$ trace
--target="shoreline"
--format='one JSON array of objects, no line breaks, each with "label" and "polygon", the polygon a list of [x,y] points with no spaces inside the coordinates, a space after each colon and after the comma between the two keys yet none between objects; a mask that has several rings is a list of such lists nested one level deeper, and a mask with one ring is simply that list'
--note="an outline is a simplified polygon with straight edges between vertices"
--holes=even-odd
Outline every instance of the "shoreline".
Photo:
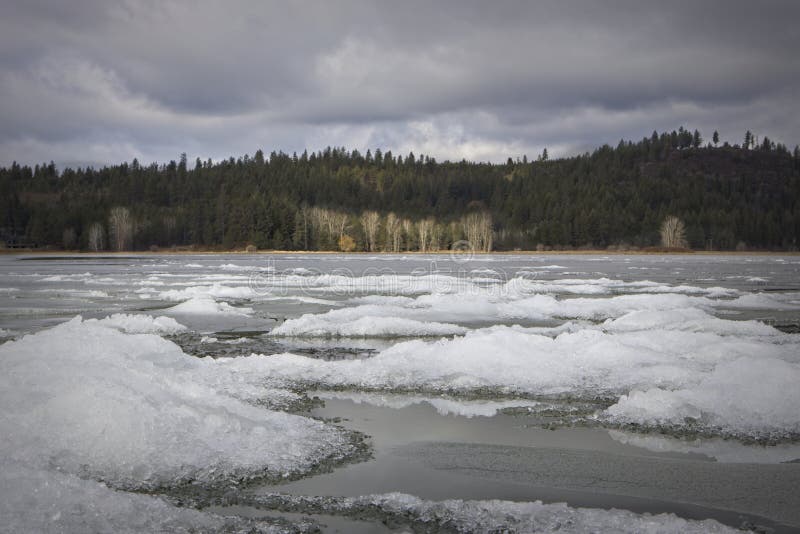
[{"label": "shoreline", "polygon": [[253,252],[242,250],[221,251],[217,250],[173,250],[167,249],[155,251],[114,251],[94,252],[75,250],[64,250],[0,249],[0,256],[28,255],[37,256],[77,256],[96,257],[115,256],[119,257],[132,256],[210,256],[239,255],[244,256],[297,254],[312,255],[392,256],[417,255],[421,256],[434,255],[482,256],[503,255],[524,255],[529,256],[582,255],[632,256],[649,255],[690,256],[694,255],[707,256],[725,255],[736,256],[800,256],[800,251],[718,251],[694,250],[676,251],[632,250],[626,251],[597,249],[583,250],[564,250],[540,251],[532,250],[459,252],[454,254],[451,250],[419,252],[421,251],[405,251],[397,252],[377,251],[373,252],[361,251],[344,252],[340,251],[296,250],[261,250]]}]

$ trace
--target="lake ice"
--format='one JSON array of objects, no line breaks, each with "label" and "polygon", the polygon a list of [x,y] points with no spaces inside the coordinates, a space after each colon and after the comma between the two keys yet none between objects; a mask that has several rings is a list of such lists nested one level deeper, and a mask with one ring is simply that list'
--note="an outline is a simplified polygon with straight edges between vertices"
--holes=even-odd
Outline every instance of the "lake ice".
[{"label": "lake ice", "polygon": [[[0,450],[2,454],[2,515],[11,529],[51,531],[171,529],[294,531],[309,526],[286,512],[344,516],[353,521],[385,521],[414,529],[422,515],[458,531],[570,527],[569,531],[603,530],[722,531],[745,520],[779,529],[800,527],[797,496],[780,506],[711,498],[716,477],[744,481],[771,477],[776,495],[800,481],[800,257],[794,256],[566,256],[489,255],[468,259],[444,256],[285,255],[0,257]],[[434,442],[463,442],[473,432],[485,446],[516,446],[537,452],[540,428],[558,429],[560,436],[594,436],[601,441],[568,444],[594,454],[617,454],[627,461],[675,462],[689,474],[698,458],[721,465],[702,492],[685,504],[702,508],[685,515],[676,496],[655,492],[652,501],[634,512],[606,510],[627,507],[634,486],[604,489],[595,506],[590,489],[576,478],[562,484],[584,496],[556,505],[558,491],[525,490],[525,498],[503,499],[512,482],[498,482],[497,490],[473,494],[425,493],[424,483],[370,485],[368,470],[388,469],[399,441],[389,431],[357,422],[358,406],[369,406],[388,422],[415,413],[419,427],[440,426]],[[222,502],[221,495],[276,516],[268,520],[231,516],[225,510],[201,511],[174,507],[176,501],[202,506]],[[431,459],[421,478],[438,476],[443,457]],[[435,451],[421,430],[417,440],[428,455]],[[508,421],[493,437],[488,427]],[[528,443],[517,428],[533,429]],[[480,462],[484,450],[463,463]],[[324,491],[326,479],[339,493]],[[476,486],[483,483],[470,467]]]}]

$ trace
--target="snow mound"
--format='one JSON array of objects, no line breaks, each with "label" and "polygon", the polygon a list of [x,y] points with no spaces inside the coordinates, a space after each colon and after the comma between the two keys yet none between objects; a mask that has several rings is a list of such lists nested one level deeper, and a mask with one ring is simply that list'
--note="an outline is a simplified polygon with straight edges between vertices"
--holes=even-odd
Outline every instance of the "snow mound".
[{"label": "snow mound", "polygon": [[[730,322],[728,326],[719,321],[712,325],[707,316],[698,315],[721,309],[791,309],[792,304],[764,295],[746,295],[733,299],[724,299],[669,293],[625,294],[600,298],[590,297],[559,298],[548,294],[528,294],[524,287],[514,287],[513,290],[483,288],[468,292],[422,294],[417,297],[380,295],[372,295],[348,299],[350,306],[285,321],[286,332],[293,331],[292,335],[305,335],[310,331],[328,331],[334,336],[339,325],[363,319],[390,318],[440,323],[450,323],[474,325],[513,320],[528,321],[545,321],[569,319],[600,321],[619,318],[633,312],[673,312],[677,310],[697,310],[695,327],[732,328],[736,323]],[[758,327],[753,322],[747,328],[768,332],[768,327]],[[692,312],[684,312],[685,318],[681,322],[688,323]]]},{"label": "snow mound", "polygon": [[116,329],[78,317],[61,325],[0,345],[0,452],[4,458],[36,467],[53,467],[62,471],[101,480],[119,488],[149,489],[193,483],[212,485],[262,476],[279,478],[308,472],[323,460],[345,457],[354,449],[349,435],[341,430],[307,418],[264,409],[233,397],[229,391],[242,398],[268,394],[233,364],[187,356],[173,343],[153,334],[125,334]]},{"label": "snow mound", "polygon": [[207,315],[226,315],[247,316],[253,313],[253,309],[248,307],[235,307],[225,302],[218,302],[211,298],[206,298],[196,297],[166,309],[163,311],[178,314]]},{"label": "snow mound", "polygon": [[673,514],[639,514],[623,510],[609,510],[571,507],[564,503],[545,504],[540,501],[528,502],[517,502],[498,500],[460,500],[428,501],[400,492],[351,498],[275,495],[255,496],[246,500],[250,504],[262,508],[277,507],[288,508],[305,513],[315,512],[340,514],[354,517],[375,516],[385,518],[390,523],[405,524],[426,532],[443,530],[462,533],[483,532],[553,532],[576,533],[600,532],[635,533],[645,532],[714,534],[739,532],[714,520],[685,520]]},{"label": "snow mound", "polygon": [[[519,271],[523,275],[511,279],[503,286],[503,290],[510,293],[545,294],[554,294],[593,295],[597,296],[636,293],[704,295],[711,297],[733,297],[739,294],[737,290],[718,287],[709,288],[685,285],[671,285],[648,280],[627,281],[602,277],[593,279],[570,278],[553,280],[533,280],[529,277],[537,273],[529,271]],[[552,267],[537,267],[537,269],[546,269]]]},{"label": "snow mound", "polygon": [[758,293],[748,293],[729,301],[722,301],[724,307],[735,309],[784,310],[795,310],[800,309],[800,302],[798,298],[800,295],[796,292],[791,293],[776,293],[772,294]]},{"label": "snow mound", "polygon": [[644,310],[631,312],[616,319],[610,319],[603,323],[603,328],[608,331],[621,332],[653,330],[659,329],[698,332],[711,332],[722,335],[775,336],[782,336],[781,332],[770,326],[758,321],[736,321],[721,319],[713,316],[700,309],[688,308],[663,311]]},{"label": "snow mound", "polygon": [[554,338],[539,332],[543,329],[499,326],[470,331],[462,336],[435,341],[413,340],[398,343],[367,359],[328,361],[285,353],[251,360],[260,362],[256,371],[277,387],[305,386],[326,389],[344,388],[369,391],[512,395],[582,399],[592,401],[601,398],[615,404],[599,417],[601,422],[616,425],[634,424],[655,427],[672,427],[680,431],[698,431],[744,439],[782,440],[800,437],[800,390],[791,385],[800,383],[800,337],[780,332],[758,322],[724,321],[697,310],[675,310],[667,312],[635,312],[595,327],[558,329]]},{"label": "snow mound", "polygon": [[250,287],[244,286],[229,286],[218,283],[214,283],[210,285],[193,286],[186,287],[182,289],[171,289],[163,291],[157,291],[152,288],[143,288],[137,292],[145,294],[155,293],[158,299],[161,300],[177,302],[195,298],[214,299],[250,299],[254,297],[255,293]]},{"label": "snow mound", "polygon": [[33,532],[42,533],[91,532],[136,533],[145,532],[264,532],[277,533],[294,531],[289,529],[236,517],[226,517],[191,509],[176,507],[157,497],[116,491],[103,484],[62,473],[39,470],[12,464],[0,464],[0,515],[3,519],[2,530],[6,532]]},{"label": "snow mound", "polygon": [[87,323],[93,323],[117,329],[125,333],[134,334],[153,334],[166,335],[175,334],[186,330],[185,326],[179,323],[174,319],[165,316],[153,317],[148,315],[114,314],[103,319],[91,319],[84,321]]},{"label": "snow mound", "polygon": [[503,392],[535,395],[608,396],[615,398],[636,388],[661,387],[672,389],[695,385],[719,363],[754,354],[788,360],[797,358],[799,340],[785,334],[763,337],[726,336],[705,332],[677,332],[663,329],[614,333],[593,329],[563,332],[554,338],[513,327],[495,326],[468,332],[463,336],[431,342],[414,340],[398,343],[367,360],[327,361],[289,354],[276,355],[266,359],[271,379],[332,387],[346,387],[385,390],[415,390],[467,392],[489,388]]},{"label": "snow mound", "polygon": [[668,390],[656,387],[643,390],[635,390],[621,397],[617,403],[607,409],[606,413],[613,422],[648,426],[687,427],[691,429],[708,430],[726,435],[743,436],[759,439],[780,439],[800,437],[800,390],[797,386],[800,381],[800,364],[762,356],[758,357],[744,357],[717,365],[713,371],[704,375],[697,384],[683,388]]},{"label": "snow mound", "polygon": [[467,400],[437,396],[433,397],[410,395],[386,395],[362,392],[338,391],[323,391],[315,393],[319,398],[326,399],[349,400],[358,404],[364,404],[395,409],[401,409],[416,405],[427,404],[433,407],[439,415],[446,416],[450,415],[469,418],[476,417],[492,417],[496,415],[502,410],[510,408],[538,408],[546,405],[537,401],[525,400]]},{"label": "snow mound", "polygon": [[386,317],[361,317],[340,322],[335,319],[341,317],[334,314],[325,314],[321,315],[305,314],[299,318],[288,320],[271,331],[269,335],[278,336],[317,337],[398,337],[421,336],[444,336],[466,333],[465,328],[452,324],[433,322],[424,322],[406,318]]}]

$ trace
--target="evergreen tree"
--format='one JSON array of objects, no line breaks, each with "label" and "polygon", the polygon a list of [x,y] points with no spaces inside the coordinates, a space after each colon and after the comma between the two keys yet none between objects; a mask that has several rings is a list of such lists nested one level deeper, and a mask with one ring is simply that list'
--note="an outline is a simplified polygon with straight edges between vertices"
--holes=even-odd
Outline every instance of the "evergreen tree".
[{"label": "evergreen tree", "polygon": [[695,128],[693,135],[692,142],[692,146],[695,148],[699,148],[702,144],[702,138],[700,132],[696,129]]}]

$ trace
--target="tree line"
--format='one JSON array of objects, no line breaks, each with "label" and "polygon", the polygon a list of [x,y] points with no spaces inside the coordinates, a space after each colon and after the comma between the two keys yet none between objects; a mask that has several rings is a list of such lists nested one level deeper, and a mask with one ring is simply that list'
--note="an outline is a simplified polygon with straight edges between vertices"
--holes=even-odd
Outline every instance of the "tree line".
[{"label": "tree line", "polygon": [[800,148],[790,149],[747,131],[741,145],[720,144],[717,131],[706,144],[700,131],[681,128],[673,132],[655,133],[636,142],[624,141],[572,157],[551,160],[545,151],[532,162],[526,156],[500,164],[440,161],[428,156],[367,150],[366,154],[338,147],[298,155],[263,151],[217,162],[197,160],[190,166],[185,155],[166,164],[141,165],[137,160],[117,165],[58,170],[54,164],[0,167],[0,237],[6,245],[91,250],[145,250],[149,248],[188,247],[224,250],[254,246],[260,249],[302,250],[431,251],[446,249],[463,240],[480,250],[604,248],[646,247],[660,244],[662,225],[669,215],[681,219],[684,244],[693,248],[796,249],[800,228]]}]

